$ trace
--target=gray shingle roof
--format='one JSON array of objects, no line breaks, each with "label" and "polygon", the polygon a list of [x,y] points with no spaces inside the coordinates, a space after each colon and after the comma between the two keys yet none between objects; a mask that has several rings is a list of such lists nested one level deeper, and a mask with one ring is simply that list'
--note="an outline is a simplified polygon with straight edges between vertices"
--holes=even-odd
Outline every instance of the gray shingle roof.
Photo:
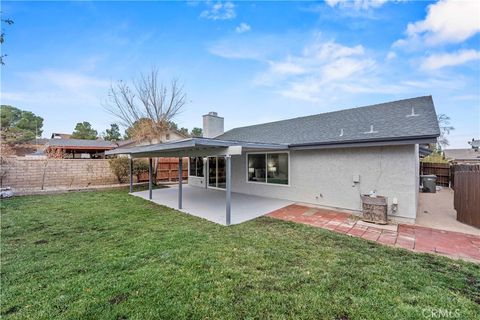
[{"label": "gray shingle roof", "polygon": [[473,160],[480,161],[480,151],[476,151],[473,149],[444,149],[444,154],[447,159],[454,160]]},{"label": "gray shingle roof", "polygon": [[100,140],[95,140],[75,139],[50,139],[47,144],[47,146],[58,147],[79,147],[102,148],[113,148],[118,147],[116,143],[110,141]]},{"label": "gray shingle roof", "polygon": [[245,141],[267,143],[281,143],[293,145],[312,144],[323,144],[348,142],[371,141],[398,140],[416,138],[438,137],[440,133],[433,101],[431,95],[414,98],[331,112],[256,125],[249,126],[232,129],[217,137],[216,139]]}]

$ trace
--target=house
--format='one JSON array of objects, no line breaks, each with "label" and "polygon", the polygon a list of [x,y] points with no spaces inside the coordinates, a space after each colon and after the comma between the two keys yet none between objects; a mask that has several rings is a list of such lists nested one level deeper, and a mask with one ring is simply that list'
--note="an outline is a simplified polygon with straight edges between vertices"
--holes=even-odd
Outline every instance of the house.
[{"label": "house", "polygon": [[[223,132],[224,119],[212,112],[203,116],[203,138],[193,138],[167,143],[144,146],[120,150],[132,158],[173,157],[189,157],[189,171],[188,188],[225,190],[225,224],[231,224],[232,192],[237,195],[256,196],[359,211],[362,207],[361,195],[373,192],[388,197],[390,217],[396,220],[414,222],[417,211],[419,183],[419,145],[435,143],[440,133],[433,101],[431,95],[279,121],[242,127]],[[183,200],[181,180],[178,187],[178,209],[182,208]],[[147,198],[152,199],[151,187]],[[106,154],[115,154],[114,150]]]},{"label": "house", "polygon": [[190,137],[177,130],[171,129],[163,133],[157,138],[152,141],[145,139],[139,141],[139,140],[132,139],[117,141],[117,145],[114,153],[109,154],[123,154],[124,149],[128,150],[134,147],[144,146],[148,145],[165,143],[185,139]]},{"label": "house", "polygon": [[59,133],[52,133],[51,138],[52,139],[69,139],[71,138],[71,134]]},{"label": "house", "polygon": [[43,147],[48,140],[49,139],[40,138],[36,138],[24,143],[18,144],[11,146],[11,150],[13,151],[13,155],[20,157],[26,156],[27,157],[39,150]]},{"label": "house", "polygon": [[118,146],[115,142],[98,139],[94,140],[78,139],[74,139],[52,138],[45,144],[44,151],[47,155],[58,151],[62,153],[62,158],[79,159],[97,159],[105,157],[105,151],[114,149]]},{"label": "house", "polygon": [[469,149],[445,149],[444,152],[444,157],[448,160],[453,163],[462,164],[480,164],[480,151],[476,148],[473,148]]},{"label": "house", "polygon": [[134,139],[123,140],[117,142],[119,148],[127,148],[135,146],[140,146],[154,144],[162,143],[184,139],[188,138],[189,136],[177,130],[171,129],[163,133],[155,139],[151,141],[145,139],[138,141]]}]

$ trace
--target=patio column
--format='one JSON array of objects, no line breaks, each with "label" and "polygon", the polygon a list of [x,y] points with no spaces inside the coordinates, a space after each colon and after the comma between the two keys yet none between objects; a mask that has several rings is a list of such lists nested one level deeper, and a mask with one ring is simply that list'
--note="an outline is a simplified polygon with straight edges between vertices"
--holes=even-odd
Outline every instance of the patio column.
[{"label": "patio column", "polygon": [[182,209],[182,189],[183,171],[183,161],[182,157],[179,157],[178,172],[179,185],[178,188],[178,209]]},{"label": "patio column", "polygon": [[202,157],[203,165],[204,183],[204,188],[207,189],[208,187],[208,157],[204,157],[203,159]]},{"label": "patio column", "polygon": [[231,221],[231,157],[232,156],[229,155],[225,156],[226,166],[226,226],[230,225]]},{"label": "patio column", "polygon": [[153,173],[152,158],[149,158],[149,198],[151,201],[152,197],[152,183],[153,177],[152,179]]},{"label": "patio column", "polygon": [[131,156],[129,156],[129,168],[130,184],[130,193],[134,192],[133,191],[133,160]]}]

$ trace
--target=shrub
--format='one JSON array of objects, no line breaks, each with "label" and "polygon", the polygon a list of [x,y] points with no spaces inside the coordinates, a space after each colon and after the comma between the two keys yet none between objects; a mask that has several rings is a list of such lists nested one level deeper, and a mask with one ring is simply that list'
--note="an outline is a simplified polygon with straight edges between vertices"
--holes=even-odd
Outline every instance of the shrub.
[{"label": "shrub", "polygon": [[135,160],[133,164],[133,174],[137,175],[137,176],[142,173],[150,171],[149,170],[149,166],[148,161],[140,159],[136,160]]},{"label": "shrub", "polygon": [[113,174],[115,175],[119,183],[124,183],[129,174],[129,159],[126,157],[118,157],[116,158],[109,159],[109,164]]},{"label": "shrub", "polygon": [[62,159],[66,158],[66,154],[64,150],[60,148],[52,148],[50,147],[46,149],[45,154],[46,154],[48,158],[57,159]]},{"label": "shrub", "polygon": [[422,159],[421,162],[428,163],[448,163],[448,160],[445,159],[443,155],[444,154],[434,152],[434,153],[431,154]]}]

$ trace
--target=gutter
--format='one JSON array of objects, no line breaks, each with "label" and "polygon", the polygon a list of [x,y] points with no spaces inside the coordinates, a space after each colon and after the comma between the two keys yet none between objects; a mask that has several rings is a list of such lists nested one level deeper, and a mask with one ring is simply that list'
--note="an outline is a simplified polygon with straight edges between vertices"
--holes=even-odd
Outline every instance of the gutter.
[{"label": "gutter", "polygon": [[294,144],[290,144],[289,148],[293,150],[312,149],[342,148],[345,147],[357,147],[372,146],[397,145],[420,144],[425,144],[438,142],[437,141],[438,134],[433,136],[416,136],[408,137],[392,138],[378,139],[350,140],[339,142],[338,141],[332,142],[326,142]]}]

